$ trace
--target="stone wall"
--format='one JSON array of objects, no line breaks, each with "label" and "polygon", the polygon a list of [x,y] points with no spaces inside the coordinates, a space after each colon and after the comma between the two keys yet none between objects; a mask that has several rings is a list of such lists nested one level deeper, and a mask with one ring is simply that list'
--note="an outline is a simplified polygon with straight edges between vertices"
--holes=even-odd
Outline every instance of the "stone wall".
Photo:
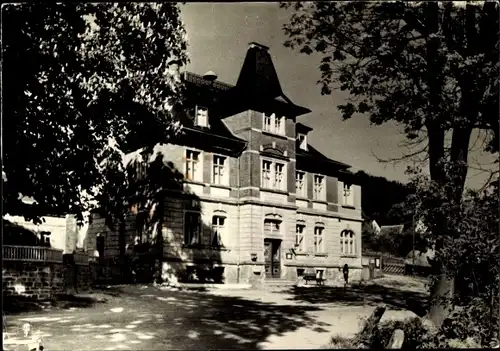
[{"label": "stone wall", "polygon": [[11,261],[3,261],[2,275],[3,291],[4,297],[13,296],[21,296],[39,300],[44,300],[52,298],[55,294],[63,291],[65,286],[64,273],[64,267],[62,263],[27,262]]},{"label": "stone wall", "polygon": [[55,294],[63,292],[70,293],[75,293],[75,288],[79,292],[90,290],[91,284],[91,278],[90,269],[88,264],[79,264],[77,265],[61,263],[32,262],[14,261],[3,261],[2,275],[3,289],[3,293],[4,297],[13,296],[20,296],[37,300],[45,300],[53,298]]}]

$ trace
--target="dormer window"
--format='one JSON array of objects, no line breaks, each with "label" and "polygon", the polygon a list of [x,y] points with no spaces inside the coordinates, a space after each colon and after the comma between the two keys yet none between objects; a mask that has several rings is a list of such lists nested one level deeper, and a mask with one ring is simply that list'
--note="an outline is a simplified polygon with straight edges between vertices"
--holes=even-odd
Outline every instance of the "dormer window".
[{"label": "dormer window", "polygon": [[307,136],[304,134],[298,134],[297,139],[299,143],[299,148],[303,150],[307,151]]},{"label": "dormer window", "polygon": [[196,120],[195,122],[197,126],[206,127],[208,127],[208,108],[207,108],[200,106],[196,106]]},{"label": "dormer window", "polygon": [[276,115],[275,113],[269,114],[263,113],[263,131],[275,134],[285,135],[285,117],[281,117],[277,116]]}]

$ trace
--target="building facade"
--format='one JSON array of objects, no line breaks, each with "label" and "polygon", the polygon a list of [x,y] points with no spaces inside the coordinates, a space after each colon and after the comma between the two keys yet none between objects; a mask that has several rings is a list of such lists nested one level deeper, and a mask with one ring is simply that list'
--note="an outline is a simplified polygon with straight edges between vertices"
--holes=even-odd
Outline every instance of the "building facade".
[{"label": "building facade", "polygon": [[[259,283],[273,279],[295,280],[310,269],[327,279],[327,283],[341,278],[340,269],[346,262],[354,274],[361,270],[361,189],[347,165],[327,158],[307,142],[311,128],[296,120],[311,110],[294,104],[283,93],[267,47],[256,43],[250,43],[236,86],[217,81],[212,73],[201,76],[186,71],[182,75],[186,85],[186,103],[177,116],[183,127],[181,135],[165,143],[154,146],[153,154],[142,161],[146,165],[161,154],[162,163],[168,166],[180,181],[165,193],[159,224],[151,230],[161,237],[162,259],[164,277],[171,280],[205,276],[218,277],[227,283]],[[102,256],[117,256],[120,250],[117,236],[106,227],[102,218],[95,217],[89,228],[86,243],[88,250],[98,250]],[[138,237],[137,215],[131,214],[127,221],[126,245],[142,240],[142,231]]]}]

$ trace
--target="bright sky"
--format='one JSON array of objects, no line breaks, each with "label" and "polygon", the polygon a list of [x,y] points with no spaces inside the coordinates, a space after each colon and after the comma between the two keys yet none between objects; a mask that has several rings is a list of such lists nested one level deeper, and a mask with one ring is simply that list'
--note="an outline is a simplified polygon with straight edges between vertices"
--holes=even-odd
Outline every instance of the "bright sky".
[{"label": "bright sky", "polygon": [[[216,72],[219,80],[232,84],[236,83],[249,43],[254,41],[270,47],[270,52],[284,93],[295,103],[313,110],[309,114],[299,117],[299,121],[314,128],[309,137],[309,143],[331,158],[351,165],[353,171],[361,170],[377,176],[383,176],[391,180],[406,182],[408,178],[404,173],[408,164],[400,164],[396,165],[380,163],[377,158],[390,158],[400,157],[405,150],[398,146],[404,139],[396,125],[371,126],[367,117],[358,115],[347,121],[342,121],[336,106],[343,103],[348,95],[340,92],[334,92],[328,96],[321,96],[319,87],[316,83],[320,77],[319,58],[296,53],[282,45],[286,38],[281,29],[288,18],[287,12],[279,7],[277,3],[189,3],[181,6],[181,15],[186,27],[189,43],[188,50],[191,62],[186,69],[195,73],[202,74],[210,70]],[[469,175],[469,186],[480,186],[484,182],[485,174],[476,175],[477,171],[470,170]],[[492,162],[494,157],[474,151],[471,156],[483,164]],[[476,140],[476,136],[472,137],[471,144]]]}]

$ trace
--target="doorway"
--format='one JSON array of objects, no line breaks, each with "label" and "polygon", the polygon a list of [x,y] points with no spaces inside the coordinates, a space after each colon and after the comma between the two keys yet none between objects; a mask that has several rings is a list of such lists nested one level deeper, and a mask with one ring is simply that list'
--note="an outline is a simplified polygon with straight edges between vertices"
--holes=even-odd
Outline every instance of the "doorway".
[{"label": "doorway", "polygon": [[273,279],[281,277],[281,251],[280,253],[281,240],[275,239],[264,239],[264,250],[265,268],[265,272],[266,278],[270,278]]}]

